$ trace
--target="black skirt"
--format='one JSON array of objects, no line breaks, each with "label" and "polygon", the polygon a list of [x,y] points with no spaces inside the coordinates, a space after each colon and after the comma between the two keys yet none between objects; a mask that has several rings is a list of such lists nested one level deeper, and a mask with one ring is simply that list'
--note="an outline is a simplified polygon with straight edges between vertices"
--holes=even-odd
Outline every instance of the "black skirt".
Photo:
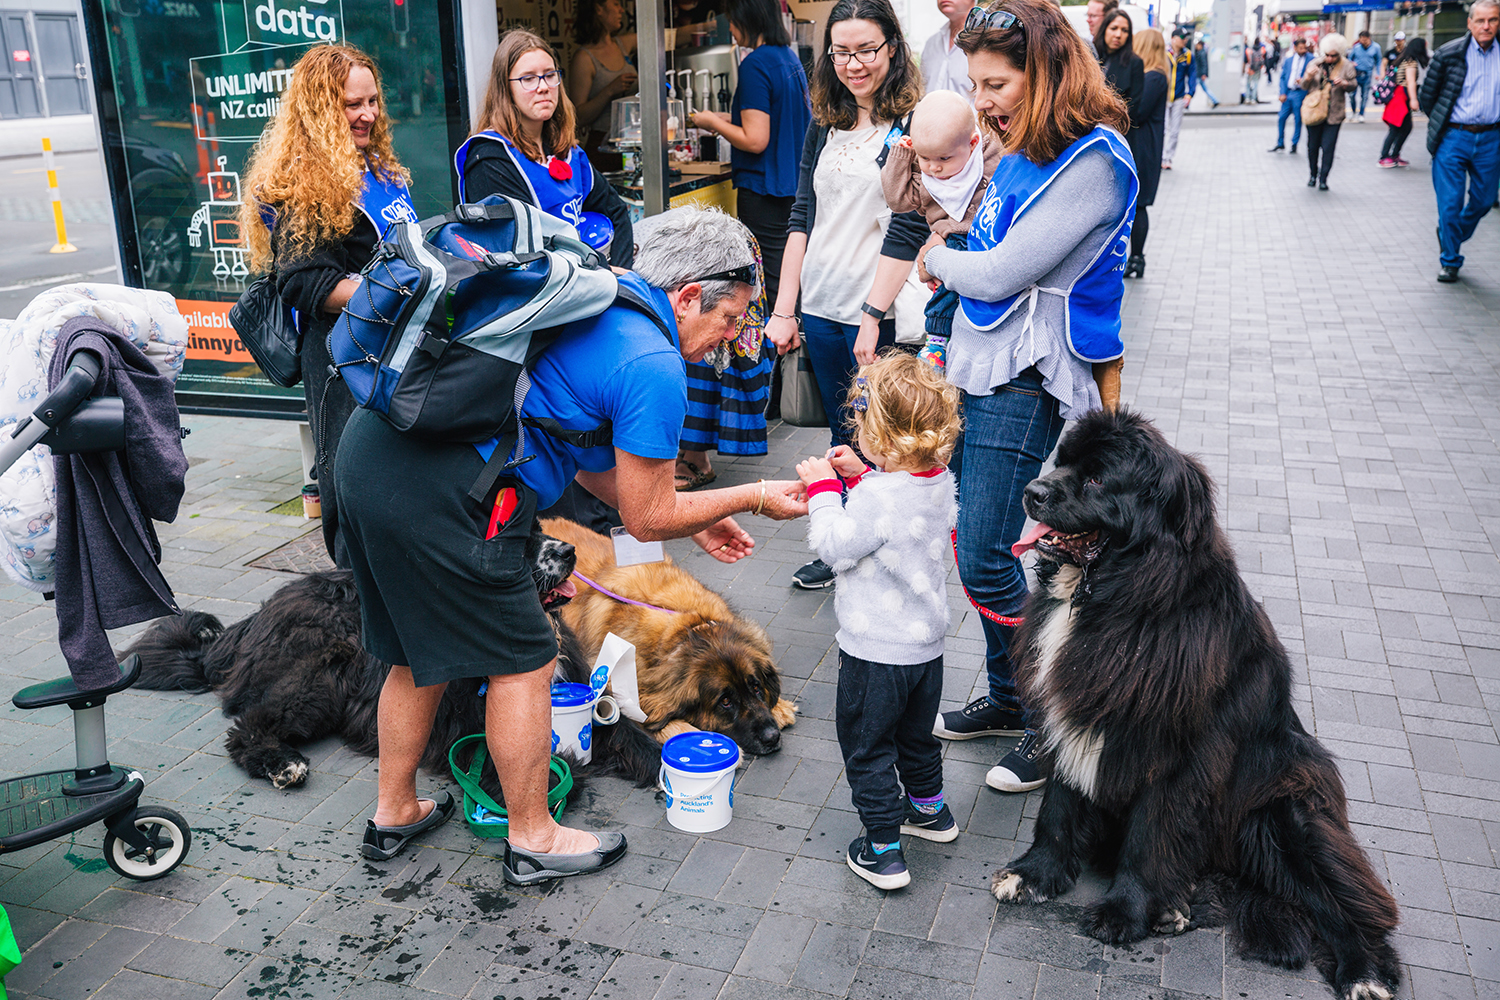
[{"label": "black skirt", "polygon": [[490,513],[466,495],[484,464],[473,445],[435,442],[399,433],[375,413],[358,408],[347,423],[335,462],[343,534],[360,598],[364,647],[370,654],[389,663],[409,665],[418,687],[464,678],[526,673],[546,666],[558,655],[555,636],[536,592],[525,551],[536,510],[536,494],[516,481],[501,482],[516,489],[520,503],[495,538],[485,540]]}]

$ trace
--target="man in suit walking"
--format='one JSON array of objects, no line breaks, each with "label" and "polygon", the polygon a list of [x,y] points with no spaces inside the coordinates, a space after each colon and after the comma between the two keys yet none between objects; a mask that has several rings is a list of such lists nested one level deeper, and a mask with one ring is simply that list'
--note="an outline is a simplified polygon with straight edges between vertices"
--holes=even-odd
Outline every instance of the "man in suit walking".
[{"label": "man in suit walking", "polygon": [[1295,155],[1302,130],[1301,107],[1306,94],[1302,88],[1301,81],[1312,61],[1306,41],[1300,37],[1294,41],[1294,52],[1284,59],[1279,78],[1280,107],[1277,122],[1277,144],[1268,151],[1275,153],[1285,149],[1284,141],[1287,118],[1292,118],[1294,123],[1290,152]]},{"label": "man in suit walking", "polygon": [[1440,254],[1439,282],[1456,283],[1464,260],[1460,247],[1495,203],[1500,180],[1500,45],[1495,41],[1500,24],[1500,0],[1475,0],[1468,12],[1467,34],[1440,47],[1434,55],[1419,93],[1420,106],[1429,113],[1427,147],[1432,155],[1431,173],[1437,201]]}]

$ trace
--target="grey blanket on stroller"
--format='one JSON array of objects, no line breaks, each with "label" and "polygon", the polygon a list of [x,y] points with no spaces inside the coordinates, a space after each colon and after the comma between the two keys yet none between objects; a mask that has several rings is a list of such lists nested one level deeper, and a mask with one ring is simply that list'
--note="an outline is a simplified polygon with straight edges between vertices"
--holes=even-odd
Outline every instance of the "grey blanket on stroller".
[{"label": "grey blanket on stroller", "polygon": [[56,604],[60,644],[76,684],[83,690],[104,686],[120,676],[105,630],[181,612],[158,566],[161,549],[152,521],[173,522],[183,495],[187,466],[172,384],[133,342],[93,317],[79,317],[64,325],[49,370],[49,388],[55,388],[66,372],[69,358],[77,349],[93,350],[105,360],[96,395],[119,396],[125,405],[126,447],[122,452],[63,455],[55,457],[58,524],[56,552]]}]

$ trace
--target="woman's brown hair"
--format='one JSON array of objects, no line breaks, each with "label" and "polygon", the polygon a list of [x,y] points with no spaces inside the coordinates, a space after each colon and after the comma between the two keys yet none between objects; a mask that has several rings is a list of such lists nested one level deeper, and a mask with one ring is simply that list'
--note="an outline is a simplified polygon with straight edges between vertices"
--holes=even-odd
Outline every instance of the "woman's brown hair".
[{"label": "woman's brown hair", "polygon": [[488,86],[474,132],[492,130],[507,138],[530,159],[539,163],[549,156],[565,157],[575,141],[575,109],[560,81],[555,89],[558,99],[552,117],[543,125],[540,148],[527,136],[522,126],[521,115],[512,97],[510,78],[519,59],[528,52],[540,50],[551,56],[555,68],[559,66],[557,54],[549,44],[533,32],[520,28],[510,30],[502,36],[494,54]]},{"label": "woman's brown hair", "polygon": [[1154,71],[1169,75],[1169,66],[1165,39],[1161,32],[1154,28],[1147,28],[1134,35],[1133,50],[1143,61],[1144,71],[1148,73]]},{"label": "woman's brown hair", "polygon": [[1018,21],[1006,30],[963,30],[956,42],[968,56],[982,50],[1002,57],[1025,75],[1025,89],[1019,106],[1010,117],[1008,128],[1000,131],[987,114],[981,116],[984,125],[1000,142],[1007,153],[1020,152],[1037,165],[1055,160],[1068,146],[1100,124],[1111,126],[1123,135],[1129,128],[1127,104],[1107,84],[1099,62],[1085,47],[1085,43],[1050,0],[1001,0],[988,6],[987,11],[1006,11],[1015,15]]},{"label": "woman's brown hair", "polygon": [[[367,168],[386,181],[409,182],[409,174],[393,153],[390,122],[385,110],[379,69],[372,58],[352,45],[314,45],[294,65],[277,114],[254,146],[242,178],[246,197],[238,215],[250,252],[250,268],[256,272],[269,266],[272,259],[271,237],[261,207],[274,209],[282,250],[293,258],[310,252],[320,244],[345,237],[353,228]],[[362,151],[353,142],[344,108],[346,80],[354,66],[369,70],[382,97],[366,149]]]},{"label": "woman's brown hair", "polygon": [[[884,35],[890,58],[890,66],[886,77],[875,96],[870,118],[876,123],[893,123],[909,114],[923,95],[922,77],[916,70],[898,18],[888,0],[838,0],[828,17],[824,32],[825,40],[831,37],[831,27],[843,20],[867,20],[878,26]],[[855,97],[837,76],[828,50],[818,56],[810,86],[813,118],[821,125],[832,129],[849,130],[856,126],[859,111]]]}]

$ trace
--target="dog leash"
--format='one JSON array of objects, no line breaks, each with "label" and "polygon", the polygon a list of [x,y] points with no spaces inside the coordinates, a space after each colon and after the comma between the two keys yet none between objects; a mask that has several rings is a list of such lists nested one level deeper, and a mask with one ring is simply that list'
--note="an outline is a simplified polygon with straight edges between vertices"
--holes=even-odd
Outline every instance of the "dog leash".
[{"label": "dog leash", "polygon": [[[1009,627],[1019,627],[1023,622],[1024,618],[1002,616],[978,603],[969,593],[966,586],[961,583],[965,596],[976,610],[984,617],[998,624]],[[958,557],[955,528],[950,534],[954,555],[956,562]]]},{"label": "dog leash", "polygon": [[676,610],[663,608],[639,601],[614,593],[581,573],[575,570],[574,576],[599,593],[620,602],[670,614],[677,614]]}]

